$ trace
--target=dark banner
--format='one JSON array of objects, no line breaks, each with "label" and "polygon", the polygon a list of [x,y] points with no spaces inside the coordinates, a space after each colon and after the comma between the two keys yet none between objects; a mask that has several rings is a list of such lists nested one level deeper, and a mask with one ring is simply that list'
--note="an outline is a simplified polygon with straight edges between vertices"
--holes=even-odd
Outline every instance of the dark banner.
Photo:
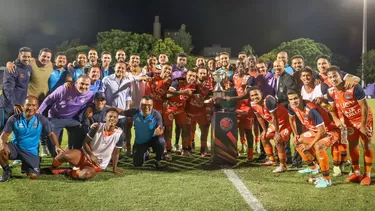
[{"label": "dark banner", "polygon": [[235,112],[218,112],[214,112],[212,120],[211,129],[211,156],[213,164],[224,165],[236,165],[237,149],[237,117]]}]

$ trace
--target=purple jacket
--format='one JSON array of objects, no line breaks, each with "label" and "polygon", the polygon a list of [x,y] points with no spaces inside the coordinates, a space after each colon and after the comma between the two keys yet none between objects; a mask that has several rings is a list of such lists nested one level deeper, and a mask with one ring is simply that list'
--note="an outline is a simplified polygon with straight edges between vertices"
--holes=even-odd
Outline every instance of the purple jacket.
[{"label": "purple jacket", "polygon": [[185,75],[187,71],[187,70],[185,67],[183,70],[179,70],[177,66],[178,65],[173,65],[172,70],[172,76],[171,74],[172,80],[176,80],[174,79],[185,77]]},{"label": "purple jacket", "polygon": [[70,119],[77,115],[84,106],[88,103],[93,101],[93,92],[89,91],[83,94],[79,93],[76,88],[76,86],[74,86],[70,89],[65,88],[64,86],[60,86],[47,97],[43,102],[39,108],[39,113],[43,113],[43,112],[48,106],[52,106],[48,113],[48,118]]},{"label": "purple jacket", "polygon": [[265,75],[267,76],[259,75],[254,79],[254,85],[255,85],[261,88],[264,97],[266,97],[268,95],[276,96],[275,95],[276,80],[274,77],[272,73],[269,72]]}]

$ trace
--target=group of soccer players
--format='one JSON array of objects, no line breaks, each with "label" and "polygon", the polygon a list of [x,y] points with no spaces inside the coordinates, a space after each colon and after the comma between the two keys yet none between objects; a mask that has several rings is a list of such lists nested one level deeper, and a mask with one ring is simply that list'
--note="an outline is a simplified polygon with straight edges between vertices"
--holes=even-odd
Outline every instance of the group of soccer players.
[{"label": "group of soccer players", "polygon": [[[261,165],[268,166],[280,165],[272,172],[277,173],[285,172],[291,160],[289,141],[293,132],[293,143],[298,154],[309,167],[297,171],[303,174],[318,174],[320,170],[323,176],[316,179],[315,188],[325,188],[331,186],[330,167],[327,149],[331,148],[334,176],[341,176],[345,162],[348,146],[353,173],[345,180],[349,182],[358,182],[362,185],[370,185],[373,154],[371,142],[373,131],[372,112],[366,101],[364,92],[357,77],[346,73],[331,64],[329,57],[320,55],[317,59],[317,72],[306,66],[304,58],[298,55],[291,58],[292,65],[288,66],[288,54],[281,51],[274,62],[257,60],[255,56],[240,52],[236,64],[231,64],[229,54],[223,51],[218,57],[207,60],[200,56],[196,61],[196,68],[186,69],[188,56],[179,54],[175,65],[169,63],[167,54],[151,55],[147,57],[147,67],[140,67],[140,56],[132,53],[127,62],[125,50],[117,50],[114,62],[110,52],[102,51],[100,60],[97,50],[92,49],[87,53],[79,52],[70,64],[63,53],[56,53],[54,65],[51,61],[52,53],[49,49],[42,49],[36,59],[32,58],[30,48],[24,47],[19,50],[18,58],[13,62],[8,62],[4,78],[3,92],[0,97],[2,141],[0,147],[0,164],[3,169],[3,176],[0,181],[7,181],[11,176],[10,160],[15,160],[14,164],[21,163],[23,172],[33,179],[43,172],[55,174],[63,173],[75,179],[89,179],[107,167],[112,159],[113,173],[123,173],[117,169],[121,148],[126,150],[126,155],[133,155],[134,166],[140,166],[149,156],[149,146],[156,154],[155,167],[161,167],[160,159],[172,161],[172,152],[175,151],[183,156],[190,156],[195,150],[194,138],[197,124],[201,132],[201,156],[206,157],[209,152],[207,145],[208,133],[213,112],[221,110],[231,111],[237,113],[237,123],[241,144],[237,152],[247,154],[247,161],[254,161],[254,151],[263,152],[268,158]],[[215,74],[224,75],[222,83],[226,95],[219,99],[213,93],[216,82],[212,79]],[[44,156],[49,154],[54,158],[51,167],[41,171],[39,155]],[[365,165],[364,174],[360,174],[358,144],[360,139],[364,150]],[[61,148],[62,132],[64,128],[68,130],[68,145],[66,149]],[[136,132],[135,142],[132,146],[131,129],[133,125]],[[73,168],[64,169],[59,167],[66,161]],[[175,128],[176,144],[172,145],[173,124]],[[8,137],[13,132],[12,141],[8,143]],[[178,143],[181,134],[182,148]],[[39,143],[43,148],[39,154]],[[275,148],[270,144],[273,139]]]}]

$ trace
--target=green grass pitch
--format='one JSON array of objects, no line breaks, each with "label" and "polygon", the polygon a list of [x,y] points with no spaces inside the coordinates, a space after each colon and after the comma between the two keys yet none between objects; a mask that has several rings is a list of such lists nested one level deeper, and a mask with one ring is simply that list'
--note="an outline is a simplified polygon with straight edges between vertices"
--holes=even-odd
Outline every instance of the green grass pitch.
[{"label": "green grass pitch", "polygon": [[[165,170],[159,171],[154,169],[151,162],[147,162],[143,168],[134,168],[131,164],[131,158],[120,160],[119,167],[126,172],[122,175],[114,175],[108,171],[100,173],[90,181],[83,182],[70,180],[61,175],[56,176],[48,175],[43,175],[37,180],[28,180],[25,175],[21,175],[19,166],[13,169],[14,177],[9,182],[0,184],[1,195],[0,200],[0,210],[136,210],[249,210],[248,206],[232,184],[226,177],[222,170],[211,166],[208,158],[202,158],[197,154],[192,157],[187,158],[174,155],[174,159]],[[369,187],[363,187],[358,184],[349,184],[344,182],[350,169],[346,170],[344,176],[332,178],[333,186],[324,190],[316,189],[310,184],[306,182],[307,176],[301,175],[294,171],[289,171],[282,174],[272,174],[273,167],[262,167],[258,165],[245,162],[245,157],[240,157],[239,162],[233,169],[248,188],[267,210],[375,210],[375,185],[373,184]],[[51,159],[43,158],[42,167],[50,166]],[[368,100],[373,110],[375,110],[375,100]],[[199,140],[196,136],[197,150],[199,147]]]}]

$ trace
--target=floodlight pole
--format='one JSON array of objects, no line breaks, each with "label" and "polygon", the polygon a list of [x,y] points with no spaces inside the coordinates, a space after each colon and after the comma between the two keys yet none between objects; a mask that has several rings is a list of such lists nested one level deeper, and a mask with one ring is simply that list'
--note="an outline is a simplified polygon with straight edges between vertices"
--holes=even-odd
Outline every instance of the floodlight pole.
[{"label": "floodlight pole", "polygon": [[364,76],[364,55],[367,51],[367,0],[363,0],[363,29],[362,46],[362,81],[362,87],[366,86],[365,85]]}]

